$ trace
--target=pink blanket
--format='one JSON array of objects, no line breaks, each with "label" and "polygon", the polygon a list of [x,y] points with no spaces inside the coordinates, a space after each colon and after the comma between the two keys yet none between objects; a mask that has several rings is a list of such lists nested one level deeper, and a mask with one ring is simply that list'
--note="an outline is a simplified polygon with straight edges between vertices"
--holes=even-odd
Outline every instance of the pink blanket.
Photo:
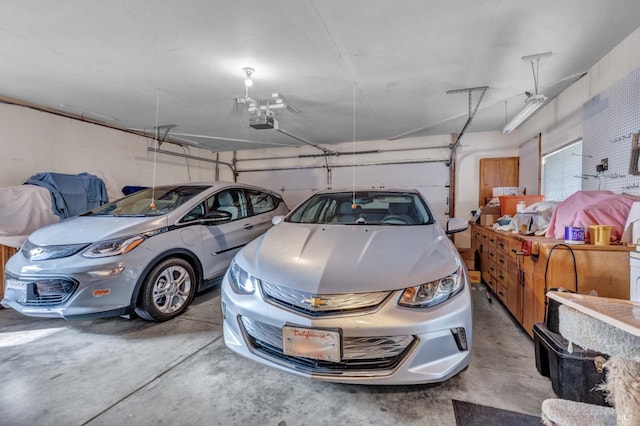
[{"label": "pink blanket", "polygon": [[[578,191],[563,201],[554,209],[549,226],[547,230],[546,237],[558,239],[564,239],[565,226],[583,227],[588,231],[588,225],[612,225],[611,236],[611,242],[615,243],[620,241],[632,204],[640,200],[640,198],[622,194],[617,194],[610,191]],[[588,241],[588,232],[586,237]]]}]

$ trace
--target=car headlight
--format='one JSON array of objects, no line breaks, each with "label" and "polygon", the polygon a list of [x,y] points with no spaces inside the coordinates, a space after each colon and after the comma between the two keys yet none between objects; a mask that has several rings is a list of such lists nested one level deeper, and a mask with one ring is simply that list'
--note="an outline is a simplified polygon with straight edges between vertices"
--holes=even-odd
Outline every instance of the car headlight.
[{"label": "car headlight", "polygon": [[87,246],[87,244],[59,245],[45,246],[40,246],[33,244],[30,240],[26,240],[23,244],[21,250],[22,253],[27,259],[35,261],[55,259],[72,256]]},{"label": "car headlight", "polygon": [[260,283],[259,279],[253,276],[239,266],[234,259],[231,263],[228,271],[230,284],[234,291],[241,294],[253,294]]},{"label": "car headlight", "polygon": [[127,237],[94,243],[87,248],[82,254],[82,256],[90,258],[97,258],[115,256],[124,254],[130,252],[145,240],[145,237],[139,236]]},{"label": "car headlight", "polygon": [[430,307],[441,303],[449,299],[460,292],[464,286],[464,281],[462,278],[463,271],[459,271],[444,278],[413,287],[406,288],[403,292],[398,302],[400,306],[415,307]]}]

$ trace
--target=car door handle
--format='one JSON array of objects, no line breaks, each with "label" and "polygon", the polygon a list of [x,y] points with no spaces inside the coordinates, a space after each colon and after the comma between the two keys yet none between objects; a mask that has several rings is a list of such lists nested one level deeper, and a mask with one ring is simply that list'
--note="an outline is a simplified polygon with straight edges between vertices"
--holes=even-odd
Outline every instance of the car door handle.
[{"label": "car door handle", "polygon": [[253,224],[246,224],[242,227],[246,230],[252,229],[253,228]]}]

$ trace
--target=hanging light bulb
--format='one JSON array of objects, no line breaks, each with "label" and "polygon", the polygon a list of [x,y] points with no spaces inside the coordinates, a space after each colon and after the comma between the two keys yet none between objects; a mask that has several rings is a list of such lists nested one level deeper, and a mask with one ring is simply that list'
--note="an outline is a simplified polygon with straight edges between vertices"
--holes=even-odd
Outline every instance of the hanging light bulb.
[{"label": "hanging light bulb", "polygon": [[250,87],[253,85],[252,74],[255,70],[253,68],[247,67],[242,70],[245,72],[246,76],[245,82],[244,82],[246,87]]}]

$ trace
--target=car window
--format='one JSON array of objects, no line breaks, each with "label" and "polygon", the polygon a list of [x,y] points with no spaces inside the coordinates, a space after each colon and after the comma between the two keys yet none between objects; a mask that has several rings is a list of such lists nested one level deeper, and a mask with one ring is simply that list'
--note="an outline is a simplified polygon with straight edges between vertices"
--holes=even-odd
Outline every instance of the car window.
[{"label": "car window", "polygon": [[409,225],[432,224],[434,220],[426,204],[418,194],[412,193],[376,191],[359,192],[321,193],[306,200],[293,211],[287,220],[291,222],[306,223],[341,224],[398,225]]},{"label": "car window", "polygon": [[203,201],[202,203],[200,203],[196,206],[184,216],[183,217],[180,221],[182,223],[200,219],[204,217],[205,213],[205,205]]},{"label": "car window", "polygon": [[263,213],[271,211],[277,208],[279,202],[276,198],[269,194],[255,190],[247,189],[246,192],[250,201],[253,210],[253,214],[257,215]]},{"label": "car window", "polygon": [[168,186],[145,189],[134,193],[128,196],[104,205],[85,214],[85,215],[139,216],[154,216],[166,214],[174,210],[209,188],[209,186],[192,186],[182,185],[180,186]]},{"label": "car window", "polygon": [[217,210],[229,212],[232,220],[242,218],[248,216],[248,204],[243,189],[235,188],[230,189],[226,189],[210,197],[206,201],[207,209],[210,211]]}]

